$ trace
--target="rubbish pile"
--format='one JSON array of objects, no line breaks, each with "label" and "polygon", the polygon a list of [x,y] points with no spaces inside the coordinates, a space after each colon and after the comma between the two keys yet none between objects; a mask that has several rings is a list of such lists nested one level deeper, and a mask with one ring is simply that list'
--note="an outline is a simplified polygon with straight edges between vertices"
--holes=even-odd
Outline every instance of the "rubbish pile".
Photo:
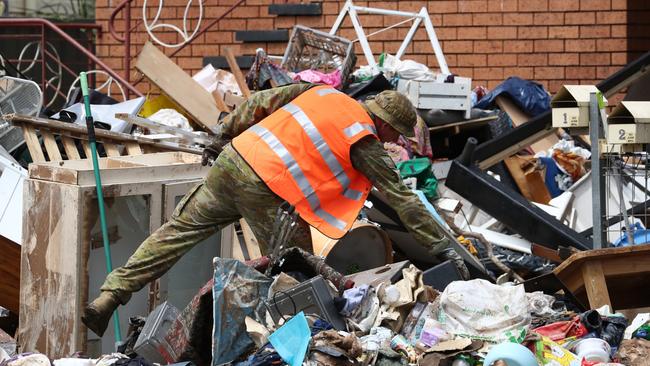
[{"label": "rubbish pile", "polygon": [[[10,310],[0,307],[0,366],[145,366],[157,364],[203,365],[441,365],[464,366],[489,365],[544,366],[647,365],[650,352],[650,316],[646,282],[650,267],[647,173],[648,155],[641,144],[650,143],[648,102],[624,101],[608,114],[607,98],[634,83],[650,61],[650,53],[597,86],[565,86],[553,97],[538,83],[512,76],[491,90],[449,70],[426,10],[414,14],[355,6],[350,1],[329,34],[297,24],[281,59],[258,49],[249,72],[243,74],[231,49],[224,49],[230,72],[209,64],[192,77],[150,42],[143,47],[134,66],[152,86],[146,96],[121,101],[93,89],[88,96],[73,87],[63,108],[44,113],[35,82],[0,76],[0,253],[7,253],[7,272],[0,272],[0,305],[11,304]],[[263,238],[242,218],[214,229],[218,238],[211,237],[182,267],[186,271],[155,282],[138,301],[138,309],[114,315],[116,350],[108,348],[81,323],[81,311],[98,293],[105,269],[97,265],[102,253],[94,250],[115,248],[122,266],[138,242],[179,214],[204,183],[200,180],[212,166],[223,148],[224,120],[265,117],[284,107],[273,96],[260,102],[258,96],[284,92],[282,86],[328,84],[321,94],[343,94],[363,103],[390,89],[407,98],[416,110],[413,130],[381,143],[388,157],[382,163],[415,199],[411,204],[424,207],[457,257],[440,259],[424,248],[405,220],[431,220],[404,216],[390,205],[395,199],[372,187],[348,233],[334,240],[311,226],[311,245],[288,247],[296,228],[297,212],[279,212],[269,238]],[[423,23],[438,64],[437,70],[403,56],[405,47],[412,40],[414,29],[395,53],[382,52],[376,61],[363,31],[356,31],[366,62],[357,61],[352,41],[334,34],[348,11],[411,17]],[[96,171],[102,171],[111,226],[98,222],[96,197],[103,197]],[[206,284],[197,266],[213,257],[213,276]],[[278,140],[274,145],[287,151],[280,160],[289,166],[291,155]],[[119,337],[126,315],[129,329],[124,340]],[[343,166],[333,175],[344,183]],[[302,128],[312,123],[303,111]],[[312,141],[322,157],[326,149]],[[297,175],[298,163],[286,171]],[[19,97],[23,104],[4,102]]]}]

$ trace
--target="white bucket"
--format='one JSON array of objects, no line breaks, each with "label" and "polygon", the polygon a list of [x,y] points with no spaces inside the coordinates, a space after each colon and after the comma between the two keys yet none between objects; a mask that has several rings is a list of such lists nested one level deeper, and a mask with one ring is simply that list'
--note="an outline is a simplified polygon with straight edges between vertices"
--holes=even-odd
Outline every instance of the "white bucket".
[{"label": "white bucket", "polygon": [[578,356],[580,360],[584,358],[588,361],[606,362],[610,361],[611,348],[607,342],[601,339],[597,338],[590,338],[579,341],[575,348],[575,352]]}]

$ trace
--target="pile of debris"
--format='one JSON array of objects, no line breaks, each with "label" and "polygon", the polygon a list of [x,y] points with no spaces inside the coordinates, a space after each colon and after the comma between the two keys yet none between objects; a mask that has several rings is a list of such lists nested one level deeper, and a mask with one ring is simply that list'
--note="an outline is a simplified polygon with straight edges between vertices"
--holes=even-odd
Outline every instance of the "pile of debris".
[{"label": "pile of debris", "polygon": [[[160,364],[233,365],[491,365],[500,360],[512,366],[646,365],[650,347],[650,313],[622,311],[650,306],[644,284],[650,269],[647,175],[637,173],[650,162],[641,144],[650,143],[648,102],[624,101],[607,116],[607,98],[639,80],[650,60],[650,53],[596,86],[565,86],[552,98],[541,84],[511,76],[492,90],[450,72],[426,11],[407,15],[425,24],[439,70],[403,57],[405,45],[394,55],[383,53],[376,61],[363,33],[358,35],[367,63],[357,68],[353,41],[334,35],[341,19],[330,34],[296,25],[282,60],[258,50],[252,68],[244,76],[230,50],[224,51],[231,72],[208,65],[192,77],[149,42],[143,47],[135,66],[154,87],[147,96],[120,102],[95,90],[89,96],[96,132],[89,133],[81,91],[76,89],[57,113],[41,114],[38,85],[10,77],[0,77],[0,230],[2,251],[16,257],[0,264],[11,276],[0,276],[0,305],[11,304],[0,312],[0,366],[48,365],[61,366],[127,366]],[[271,253],[263,253],[245,219],[221,230],[219,256],[213,260],[214,277],[180,310],[167,300],[146,316],[130,314],[128,336],[117,344],[117,353],[109,353],[80,323],[82,304],[99,290],[89,286],[89,250],[98,249],[95,182],[91,173],[96,141],[99,164],[113,209],[127,212],[111,233],[111,246],[122,239],[126,216],[149,231],[173,216],[176,199],[209,170],[199,164],[205,151],[223,135],[223,121],[230,113],[246,111],[248,99],[262,91],[305,82],[328,85],[360,102],[391,89],[405,95],[418,111],[412,135],[382,144],[405,186],[412,189],[470,272],[468,280],[453,261],[438,261],[419,244],[379,190],[372,190],[353,227],[338,241],[312,229],[313,252],[286,247],[293,232],[287,226],[272,232]],[[149,294],[150,309],[164,297],[158,283]],[[607,188],[599,179],[607,169],[616,174],[616,184]],[[140,202],[120,203],[118,197],[149,195]],[[150,223],[142,223],[134,212],[152,210]],[[62,359],[82,348],[90,353]],[[67,263],[62,253],[75,253]],[[386,12],[364,7],[356,11]],[[8,333],[19,335],[19,345]]]}]

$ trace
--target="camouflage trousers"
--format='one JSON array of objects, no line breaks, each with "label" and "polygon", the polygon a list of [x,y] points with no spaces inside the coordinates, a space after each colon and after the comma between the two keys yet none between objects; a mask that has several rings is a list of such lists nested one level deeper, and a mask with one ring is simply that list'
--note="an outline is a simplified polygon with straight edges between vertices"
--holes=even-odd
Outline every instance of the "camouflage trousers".
[{"label": "camouflage trousers", "polygon": [[[203,181],[187,193],[177,206],[170,220],[148,237],[137,249],[124,266],[116,269],[108,275],[100,290],[110,291],[117,295],[124,305],[130,298],[132,292],[136,292],[165,273],[186,253],[197,244],[206,239],[222,228],[242,218],[247,221],[260,245],[262,254],[268,254],[268,243],[270,239],[277,210],[283,200],[271,191],[232,147],[228,144],[216,161]],[[299,218],[299,226],[288,246],[297,246],[310,252],[312,248],[309,225]]]}]

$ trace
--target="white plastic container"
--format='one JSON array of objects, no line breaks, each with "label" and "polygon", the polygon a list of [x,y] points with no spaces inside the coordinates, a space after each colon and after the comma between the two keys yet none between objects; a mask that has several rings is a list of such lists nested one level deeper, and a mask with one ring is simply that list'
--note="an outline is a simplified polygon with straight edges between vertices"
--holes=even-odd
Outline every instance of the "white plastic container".
[{"label": "white plastic container", "polygon": [[601,339],[597,338],[589,338],[579,341],[575,347],[575,352],[580,359],[584,358],[588,361],[609,362],[610,360],[611,348],[609,344],[605,341]]}]

